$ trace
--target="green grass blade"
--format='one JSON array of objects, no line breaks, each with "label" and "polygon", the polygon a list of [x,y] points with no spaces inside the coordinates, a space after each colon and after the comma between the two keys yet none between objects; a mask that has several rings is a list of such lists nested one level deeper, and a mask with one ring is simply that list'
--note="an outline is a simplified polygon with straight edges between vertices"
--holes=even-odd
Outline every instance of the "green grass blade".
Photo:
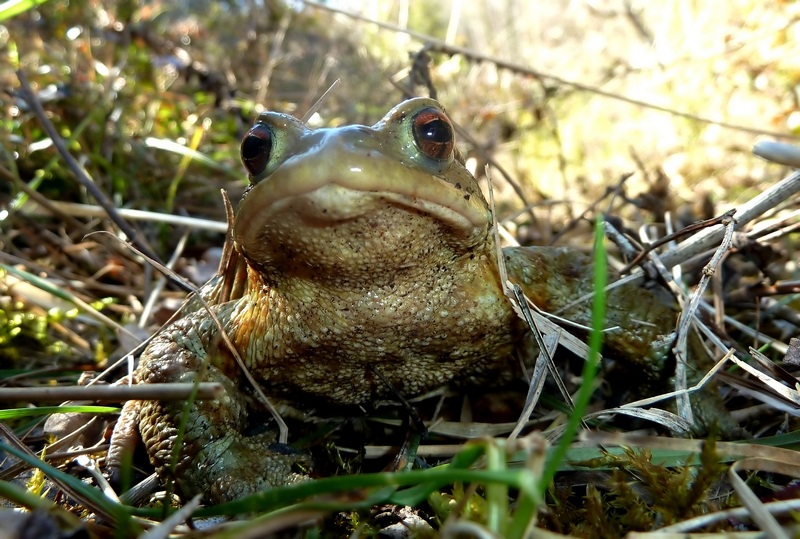
[{"label": "green grass blade", "polygon": [[82,406],[47,406],[31,408],[0,409],[0,420],[16,419],[17,418],[51,414],[58,413],[94,413],[98,414],[118,412],[120,410],[118,407],[98,406],[93,406],[86,405]]},{"label": "green grass blade", "polygon": [[593,382],[596,376],[602,344],[605,318],[606,298],[604,292],[607,279],[607,268],[602,219],[599,215],[595,222],[594,247],[594,291],[592,311],[592,328],[589,339],[590,352],[582,372],[582,383],[575,400],[575,406],[563,435],[549,458],[542,476],[538,485],[539,492],[543,496],[553,479],[556,472],[565,458],[575,435],[578,430],[581,419],[590,400],[593,389]]},{"label": "green grass blade", "polygon": [[[435,468],[405,472],[364,474],[324,478],[294,485],[267,490],[235,501],[198,510],[194,516],[236,515],[246,513],[272,511],[312,497],[335,494],[348,494],[342,501],[342,510],[354,507],[353,493],[365,489],[375,489],[375,492],[364,493],[364,502],[370,505],[378,503],[404,503],[409,501],[418,503],[425,499],[408,500],[400,489],[404,487],[425,486],[430,492],[456,482],[475,482],[483,484],[497,483],[518,489],[529,489],[528,485],[534,484],[530,470],[478,470],[454,469],[447,465]],[[149,516],[152,510],[136,513]],[[381,499],[376,498],[375,493],[381,493]]]},{"label": "green grass blade", "polygon": [[8,444],[0,442],[0,450],[8,453],[23,461],[31,466],[41,470],[49,477],[57,479],[75,491],[80,492],[83,496],[105,512],[113,517],[118,523],[123,522],[127,522],[130,518],[130,514],[126,507],[109,499],[96,488],[85,483],[79,479],[63,472],[34,456],[29,455]]},{"label": "green grass blade", "polygon": [[570,417],[566,428],[558,444],[549,453],[544,471],[534,486],[534,480],[527,490],[521,490],[513,517],[505,536],[511,539],[520,539],[529,535],[530,528],[534,524],[537,509],[542,500],[557,471],[562,468],[574,437],[579,428],[581,420],[590,400],[597,371],[602,344],[605,315],[605,296],[604,291],[607,279],[607,270],[602,221],[599,216],[595,223],[594,248],[594,277],[593,282],[595,293],[593,297],[592,316],[592,328],[589,341],[589,356],[584,364],[581,386],[574,402],[574,409]]},{"label": "green grass blade", "polygon": [[46,498],[33,494],[26,489],[18,485],[5,481],[0,481],[0,499],[8,500],[17,505],[33,510],[48,511],[55,508],[55,504]]},{"label": "green grass blade", "polygon": [[168,139],[162,139],[148,136],[145,140],[145,145],[149,147],[171,152],[181,156],[186,157],[205,165],[214,170],[220,171],[233,178],[238,179],[242,178],[241,174],[227,166],[223,165],[199,152]]},{"label": "green grass blade", "polygon": [[4,21],[29,10],[37,6],[46,2],[48,0],[9,0],[0,4],[0,22]]}]

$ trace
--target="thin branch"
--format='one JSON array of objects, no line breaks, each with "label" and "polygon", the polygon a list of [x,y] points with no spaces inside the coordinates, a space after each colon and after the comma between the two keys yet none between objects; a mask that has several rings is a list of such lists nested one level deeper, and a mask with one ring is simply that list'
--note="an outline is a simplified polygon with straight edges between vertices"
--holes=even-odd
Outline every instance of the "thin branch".
[{"label": "thin branch", "polygon": [[796,146],[773,141],[760,141],[754,145],[752,153],[766,160],[795,168],[800,168],[800,149]]},{"label": "thin branch", "polygon": [[[121,385],[65,386],[43,387],[9,388],[0,388],[0,402],[11,402],[15,401],[38,402],[91,401],[101,401],[124,402],[130,400],[145,400],[176,401],[188,399],[195,384],[190,383],[147,383],[149,384]],[[220,383],[203,383],[199,384],[197,398],[209,400],[218,399],[225,391]]]},{"label": "thin branch", "polygon": [[[780,203],[794,196],[800,192],[800,172],[795,172],[739,207],[732,217],[736,222],[736,229],[741,229],[749,223]],[[679,245],[674,249],[660,255],[660,259],[668,269],[685,262],[693,257],[717,246],[722,240],[726,232],[726,227],[715,227],[705,229]],[[641,269],[635,268],[630,275],[619,280],[623,283],[640,283],[644,281],[644,274]]]},{"label": "thin branch", "polygon": [[734,214],[735,210],[730,210],[723,215],[695,222],[679,230],[660,238],[648,245],[641,251],[624,267],[620,270],[619,274],[625,274],[640,263],[646,256],[648,252],[652,251],[663,245],[677,240],[682,237],[708,227],[723,223],[726,219],[730,219]]},{"label": "thin branch", "polygon": [[[129,220],[154,222],[186,227],[193,229],[225,233],[228,225],[224,222],[178,215],[124,208],[118,208],[116,213]],[[58,212],[63,215],[82,217],[95,217],[102,218],[108,215],[101,206],[58,201],[48,201],[47,205],[37,200],[28,203],[19,210],[23,215],[42,215],[47,211],[51,213]]]}]

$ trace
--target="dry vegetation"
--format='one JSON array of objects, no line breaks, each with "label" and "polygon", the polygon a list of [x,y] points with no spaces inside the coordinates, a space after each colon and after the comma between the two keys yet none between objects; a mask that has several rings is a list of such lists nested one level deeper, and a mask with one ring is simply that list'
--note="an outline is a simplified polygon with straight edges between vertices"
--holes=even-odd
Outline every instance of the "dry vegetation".
[{"label": "dry vegetation", "polygon": [[[218,190],[236,200],[245,186],[237,146],[258,111],[268,108],[302,116],[337,78],[342,80],[309,121],[314,125],[371,124],[407,95],[426,95],[433,88],[459,127],[460,148],[480,176],[489,163],[501,222],[522,244],[568,244],[590,250],[593,217],[603,214],[640,241],[639,229],[653,238],[735,209],[779,182],[790,170],[750,155],[751,146],[761,138],[795,143],[800,135],[800,4],[792,2],[595,1],[505,2],[405,2],[354,2],[364,19],[301,3],[192,1],[155,3],[51,0],[0,22],[0,265],[0,386],[32,388],[78,384],[83,372],[99,373],[123,357],[170,316],[185,295],[112,237],[130,240],[199,285],[213,273],[224,213]],[[420,456],[458,453],[453,467],[397,476],[342,476],[343,481],[268,495],[226,513],[253,516],[241,529],[207,533],[273,533],[370,536],[398,522],[432,524],[442,535],[521,536],[534,515],[539,527],[530,533],[614,538],[630,531],[766,531],[773,537],[792,536],[799,470],[796,374],[800,351],[790,340],[800,336],[797,195],[783,197],[735,238],[703,297],[715,309],[702,315],[724,348],[709,345],[718,360],[729,346],[761,376],[727,362],[716,377],[730,414],[743,428],[738,445],[677,439],[655,422],[596,415],[590,426],[617,434],[592,433],[571,445],[552,484],[534,489],[546,461],[541,437],[504,441],[519,414],[518,397],[492,401],[451,398],[456,415],[421,446]],[[6,452],[0,475],[0,498],[36,510],[28,516],[8,511],[0,515],[0,527],[50,526],[59,537],[81,528],[91,536],[134,536],[163,519],[160,503],[146,497],[137,516],[99,494],[103,479],[85,453],[97,460],[101,472],[111,416],[54,421],[43,431],[41,400],[18,397],[1,410],[3,451],[43,451],[60,471],[45,468],[48,479]],[[569,413],[554,387],[548,387],[525,432],[540,429],[556,442]],[[679,275],[681,288],[692,294],[718,241],[699,262]],[[33,103],[38,100],[75,163],[70,165],[45,130]],[[600,372],[588,413],[616,406]],[[560,366],[570,392],[581,387],[579,361]],[[203,223],[166,225],[155,213],[202,217]],[[182,525],[191,508],[163,529],[195,534]],[[143,220],[132,220],[123,208],[155,212]],[[463,444],[464,432],[499,438]],[[611,262],[621,269],[624,257],[609,241]],[[354,459],[339,468],[381,467]],[[124,365],[105,374],[109,381],[124,374]],[[97,206],[95,214],[62,202]],[[36,98],[27,96],[16,67]],[[364,440],[369,447],[396,441]],[[62,445],[48,445],[57,430]]]}]

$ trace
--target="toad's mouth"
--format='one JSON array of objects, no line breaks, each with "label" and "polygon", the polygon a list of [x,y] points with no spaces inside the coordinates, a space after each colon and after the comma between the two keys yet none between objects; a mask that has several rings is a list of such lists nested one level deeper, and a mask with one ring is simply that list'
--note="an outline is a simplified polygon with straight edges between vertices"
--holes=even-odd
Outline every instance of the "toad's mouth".
[{"label": "toad's mouth", "polygon": [[335,175],[330,174],[323,160],[310,163],[288,161],[273,174],[254,186],[240,203],[235,222],[235,235],[238,243],[245,245],[256,245],[263,237],[263,231],[276,223],[289,221],[315,227],[335,227],[338,223],[351,220],[380,211],[388,206],[404,209],[418,216],[422,215],[447,227],[449,233],[468,243],[476,242],[485,235],[490,223],[490,213],[481,197],[473,196],[443,178],[416,167],[403,164],[381,154],[377,154],[363,160],[362,166],[339,167]]}]

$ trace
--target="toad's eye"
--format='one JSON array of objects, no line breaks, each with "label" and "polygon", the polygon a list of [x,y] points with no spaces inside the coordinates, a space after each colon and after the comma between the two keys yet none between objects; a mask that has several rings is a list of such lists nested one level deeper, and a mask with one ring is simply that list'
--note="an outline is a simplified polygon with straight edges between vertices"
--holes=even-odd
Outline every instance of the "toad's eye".
[{"label": "toad's eye", "polygon": [[273,135],[272,130],[269,126],[262,124],[257,124],[248,131],[242,142],[240,153],[242,162],[249,173],[252,177],[257,177],[265,171],[270,160],[273,147]]},{"label": "toad's eye", "polygon": [[427,108],[417,113],[413,120],[413,135],[418,147],[425,155],[435,160],[444,161],[450,159],[454,149],[454,129],[446,115],[441,111],[435,108]]}]

